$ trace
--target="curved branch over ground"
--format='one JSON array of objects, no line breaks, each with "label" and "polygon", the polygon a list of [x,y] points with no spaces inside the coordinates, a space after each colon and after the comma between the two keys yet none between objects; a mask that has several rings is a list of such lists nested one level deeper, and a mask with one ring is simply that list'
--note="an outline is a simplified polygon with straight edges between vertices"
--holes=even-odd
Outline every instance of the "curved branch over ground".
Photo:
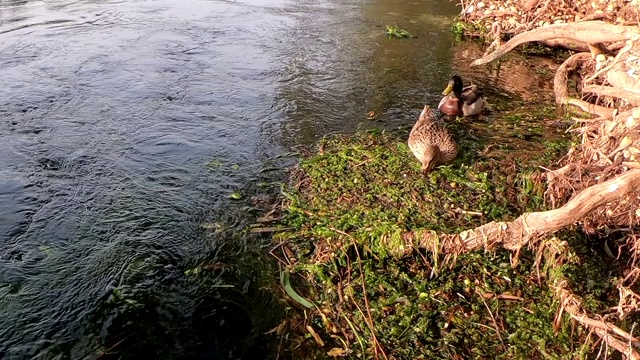
[{"label": "curved branch over ground", "polygon": [[577,68],[580,62],[587,61],[591,55],[587,52],[583,52],[572,55],[564,61],[562,65],[558,68],[554,77],[554,91],[556,103],[558,105],[562,105],[566,104],[569,98],[568,93],[567,84],[569,73]]},{"label": "curved branch over ground", "polygon": [[566,226],[571,225],[610,202],[618,202],[626,196],[640,193],[640,170],[635,169],[602,183],[585,189],[572,198],[568,203],[557,209],[540,212],[525,213],[515,220],[510,222],[491,222],[476,228],[452,235],[440,234],[427,230],[417,230],[403,233],[400,245],[391,235],[380,240],[385,244],[390,251],[398,253],[405,253],[416,248],[421,248],[433,251],[434,253],[455,254],[482,249],[490,249],[501,243],[503,248],[511,250],[519,250],[532,239],[556,232]]},{"label": "curved branch over ground", "polygon": [[[551,48],[556,47],[561,47],[570,50],[579,52],[583,52],[590,51],[589,44],[569,39],[563,38],[556,38],[558,39],[543,40],[539,42],[543,45]],[[619,42],[613,43],[607,46],[602,46],[603,53],[608,54],[614,53],[622,48],[625,44],[624,40],[623,42]]]},{"label": "curved branch over ground", "polygon": [[640,36],[640,31],[637,26],[628,26],[616,25],[600,21],[588,21],[582,22],[550,25],[519,34],[514,37],[495,51],[488,55],[474,61],[470,66],[477,66],[487,64],[502,57],[519,45],[530,42],[539,42],[556,39],[566,39],[589,44],[606,43],[614,42],[632,39]]},{"label": "curved branch over ground", "polygon": [[573,105],[578,107],[582,110],[591,114],[595,114],[599,116],[607,117],[613,115],[613,110],[602,106],[592,104],[582,100],[571,98],[568,95],[567,83],[568,81],[569,72],[575,69],[579,66],[579,63],[590,59],[591,55],[590,53],[585,52],[583,53],[578,53],[571,56],[558,68],[554,77],[554,91],[556,103],[560,106],[567,104]]}]

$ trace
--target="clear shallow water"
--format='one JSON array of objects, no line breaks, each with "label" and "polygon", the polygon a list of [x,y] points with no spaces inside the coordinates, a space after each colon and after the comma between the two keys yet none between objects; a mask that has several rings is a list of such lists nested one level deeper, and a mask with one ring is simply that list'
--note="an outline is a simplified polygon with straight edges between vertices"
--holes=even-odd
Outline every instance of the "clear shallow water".
[{"label": "clear shallow water", "polygon": [[[135,282],[137,292],[154,294],[154,301],[143,305],[151,318],[169,308],[170,315],[158,319],[191,329],[194,324],[184,319],[198,312],[192,286],[182,276],[184,264],[212,256],[224,257],[220,244],[234,239],[225,233],[213,236],[203,233],[199,223],[209,221],[238,224],[246,214],[227,200],[230,192],[243,186],[259,172],[263,160],[333,132],[350,132],[375,125],[365,117],[373,109],[381,121],[375,124],[392,127],[411,124],[425,102],[436,103],[450,73],[453,40],[447,27],[458,9],[448,1],[419,1],[401,4],[389,1],[254,1],[159,0],[155,1],[0,1],[0,350],[5,358],[97,358],[95,334],[106,335],[115,317],[102,311],[115,291]],[[383,25],[396,22],[418,37],[409,41],[386,39]],[[177,336],[185,348],[198,341]]]}]

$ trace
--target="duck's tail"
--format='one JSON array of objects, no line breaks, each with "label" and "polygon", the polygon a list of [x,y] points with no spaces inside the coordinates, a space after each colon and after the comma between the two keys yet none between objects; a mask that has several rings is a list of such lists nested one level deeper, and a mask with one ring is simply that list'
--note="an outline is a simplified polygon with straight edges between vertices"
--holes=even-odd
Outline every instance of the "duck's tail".
[{"label": "duck's tail", "polygon": [[430,107],[427,105],[425,105],[420,115],[420,119],[422,119],[426,116],[430,116],[432,111]]}]

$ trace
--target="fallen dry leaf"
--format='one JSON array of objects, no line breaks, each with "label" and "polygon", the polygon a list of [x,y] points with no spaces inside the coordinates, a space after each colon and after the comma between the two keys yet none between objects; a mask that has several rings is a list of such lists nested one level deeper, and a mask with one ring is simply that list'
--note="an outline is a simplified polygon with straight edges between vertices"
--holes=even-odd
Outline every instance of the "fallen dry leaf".
[{"label": "fallen dry leaf", "polygon": [[318,344],[321,348],[322,347],[325,345],[324,343],[320,337],[311,326],[307,325],[306,328]]},{"label": "fallen dry leaf", "polygon": [[348,351],[342,348],[332,348],[331,350],[327,352],[327,356],[328,355],[332,357],[345,356],[348,354]]}]

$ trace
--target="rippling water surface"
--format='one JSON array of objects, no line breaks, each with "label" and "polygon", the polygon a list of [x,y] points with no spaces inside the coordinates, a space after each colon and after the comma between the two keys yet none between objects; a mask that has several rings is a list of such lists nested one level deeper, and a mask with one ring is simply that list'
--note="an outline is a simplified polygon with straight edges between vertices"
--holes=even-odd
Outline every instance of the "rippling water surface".
[{"label": "rippling water surface", "polygon": [[[166,318],[179,323],[180,312],[193,312],[192,298],[168,285],[180,277],[179,265],[204,254],[226,238],[209,239],[198,226],[206,218],[221,216],[232,222],[243,215],[229,210],[228,194],[257,174],[264,159],[333,132],[349,132],[372,125],[365,113],[374,109],[385,126],[410,125],[424,102],[434,102],[450,74],[452,38],[447,27],[458,9],[447,0],[424,0],[399,4],[388,0],[248,0],[226,1],[187,0],[123,1],[101,0],[0,1],[0,354],[8,358],[94,358],[100,355],[90,334],[108,332],[108,323],[101,323],[100,310],[128,280],[140,282],[140,291],[161,292],[177,311]],[[418,37],[410,40],[388,40],[384,34],[384,24],[397,23]],[[153,268],[152,278],[134,279],[135,270]],[[161,312],[159,305],[148,313]],[[212,215],[212,209],[226,210]]]}]

